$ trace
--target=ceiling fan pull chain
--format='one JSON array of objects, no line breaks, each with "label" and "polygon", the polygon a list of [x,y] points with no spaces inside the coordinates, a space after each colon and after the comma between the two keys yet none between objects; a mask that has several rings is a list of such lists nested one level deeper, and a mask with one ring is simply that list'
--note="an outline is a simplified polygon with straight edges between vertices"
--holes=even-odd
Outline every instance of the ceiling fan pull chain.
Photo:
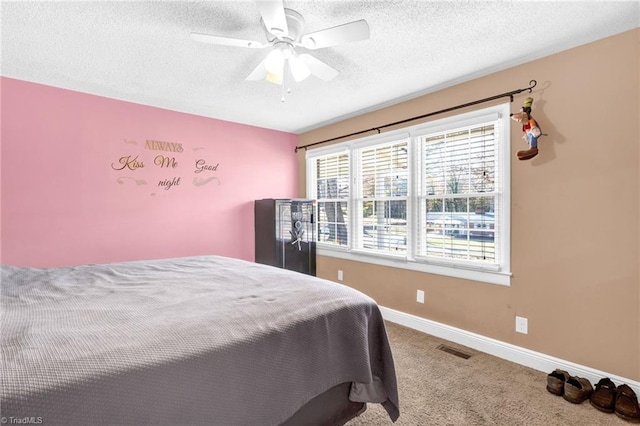
[{"label": "ceiling fan pull chain", "polygon": [[288,70],[290,73],[290,67],[289,69],[290,64],[288,59],[286,59],[284,63],[282,79],[281,98],[281,102],[285,102],[286,98],[285,94],[289,94],[292,92],[291,87],[287,84],[290,80]]}]

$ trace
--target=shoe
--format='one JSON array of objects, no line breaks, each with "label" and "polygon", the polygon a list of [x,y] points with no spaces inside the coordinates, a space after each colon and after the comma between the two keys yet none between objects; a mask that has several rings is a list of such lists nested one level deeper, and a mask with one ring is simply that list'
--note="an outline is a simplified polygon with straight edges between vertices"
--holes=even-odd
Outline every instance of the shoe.
[{"label": "shoe", "polygon": [[519,160],[526,160],[530,159],[534,157],[538,154],[538,149],[537,147],[533,147],[527,150],[517,152],[517,156]]},{"label": "shoe", "polygon": [[635,392],[627,385],[623,384],[617,388],[617,394],[614,411],[617,416],[625,420],[635,423],[640,423],[640,409]]},{"label": "shoe", "polygon": [[584,400],[589,399],[593,391],[593,387],[592,386],[588,379],[572,376],[565,383],[563,397],[566,400],[572,403],[579,404],[583,402]]},{"label": "shoe", "polygon": [[595,389],[590,399],[590,404],[595,408],[603,412],[609,413],[613,413],[616,401],[616,392],[617,394],[616,385],[608,378],[603,378],[596,384]]},{"label": "shoe", "polygon": [[564,391],[564,387],[565,383],[570,376],[568,372],[563,370],[557,369],[547,375],[547,384],[546,389],[551,393],[559,396],[563,395]]}]

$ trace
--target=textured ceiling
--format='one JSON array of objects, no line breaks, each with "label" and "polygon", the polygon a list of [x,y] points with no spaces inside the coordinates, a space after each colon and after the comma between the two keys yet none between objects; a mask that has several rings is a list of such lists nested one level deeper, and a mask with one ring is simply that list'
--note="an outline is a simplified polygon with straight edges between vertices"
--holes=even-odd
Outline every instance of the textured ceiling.
[{"label": "textured ceiling", "polygon": [[284,0],[285,6],[302,14],[306,21],[305,33],[361,19],[368,21],[371,39],[307,52],[341,72],[335,79],[325,82],[313,76],[291,86],[292,92],[281,102],[281,87],[264,81],[245,81],[246,77],[267,54],[269,49],[261,50],[199,43],[190,39],[191,31],[266,42],[257,7],[254,1],[32,2],[2,2],[0,12],[2,17],[1,76],[14,78],[162,108],[295,133],[299,133],[364,112],[369,111],[640,26],[640,2],[623,2],[416,1],[408,0],[368,1]]}]

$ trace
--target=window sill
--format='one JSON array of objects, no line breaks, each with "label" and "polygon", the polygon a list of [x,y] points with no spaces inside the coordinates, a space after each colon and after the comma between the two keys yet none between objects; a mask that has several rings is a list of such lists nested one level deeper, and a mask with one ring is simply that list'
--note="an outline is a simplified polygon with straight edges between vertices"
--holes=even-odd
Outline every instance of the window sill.
[{"label": "window sill", "polygon": [[358,251],[322,246],[318,245],[316,253],[318,255],[338,258],[390,267],[412,270],[420,272],[435,274],[505,286],[510,286],[511,282],[511,273],[499,271],[494,271],[455,265],[451,266],[410,260],[403,257],[398,257],[379,255]]}]

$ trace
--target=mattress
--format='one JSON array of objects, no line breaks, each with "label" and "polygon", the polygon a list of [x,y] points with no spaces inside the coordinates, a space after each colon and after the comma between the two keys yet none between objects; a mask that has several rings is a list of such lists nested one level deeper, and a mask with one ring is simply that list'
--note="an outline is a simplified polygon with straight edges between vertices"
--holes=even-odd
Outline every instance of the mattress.
[{"label": "mattress", "polygon": [[394,363],[381,314],[375,300],[347,286],[310,276],[250,262],[217,256],[197,256],[182,258],[49,268],[2,266],[0,333],[1,366],[0,413],[5,418],[40,420],[41,424],[136,424],[279,425],[294,415],[306,402],[341,383],[351,383],[350,401],[383,404],[393,422],[400,416]]}]

